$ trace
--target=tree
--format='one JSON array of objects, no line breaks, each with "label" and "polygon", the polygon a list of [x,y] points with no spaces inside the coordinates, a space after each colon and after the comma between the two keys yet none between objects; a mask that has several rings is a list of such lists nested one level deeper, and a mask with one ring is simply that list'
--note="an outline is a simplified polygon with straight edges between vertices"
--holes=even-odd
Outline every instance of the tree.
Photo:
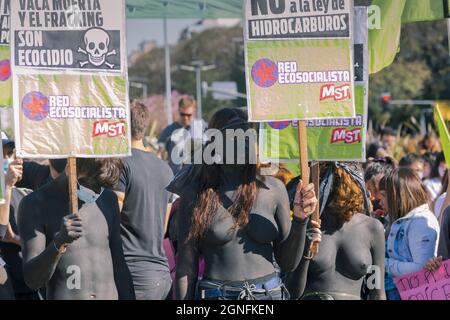
[{"label": "tree", "polygon": [[390,110],[382,110],[381,94],[386,91],[390,92],[393,99],[413,99],[417,100],[432,99],[450,99],[450,69],[446,25],[444,20],[435,22],[423,22],[404,25],[402,29],[400,51],[392,65],[378,73],[370,77],[369,115],[376,127],[385,124],[398,128],[409,116],[418,117],[421,110],[417,107],[394,107]]},{"label": "tree", "polygon": [[[229,28],[212,28],[199,33],[192,34],[191,38],[182,40],[171,49],[172,75],[172,89],[195,97],[196,91],[195,73],[180,70],[177,66],[188,65],[195,60],[201,60],[208,64],[215,64],[217,69],[202,73],[202,80],[210,83],[214,81],[237,81],[239,92],[245,92],[245,77],[243,39],[243,32],[240,26]],[[148,79],[149,94],[154,95],[163,94],[165,90],[165,65],[163,48],[156,48],[142,56],[130,67],[129,73],[130,77],[138,77]],[[247,105],[245,100],[232,101],[216,101],[209,94],[203,101],[203,110],[207,119],[216,109],[224,107]],[[132,90],[132,96],[141,93]]]}]

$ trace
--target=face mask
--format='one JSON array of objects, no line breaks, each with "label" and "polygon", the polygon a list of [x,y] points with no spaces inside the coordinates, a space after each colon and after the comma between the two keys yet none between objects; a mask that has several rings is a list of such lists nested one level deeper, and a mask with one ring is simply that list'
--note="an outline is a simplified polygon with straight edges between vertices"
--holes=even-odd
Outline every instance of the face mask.
[{"label": "face mask", "polygon": [[439,175],[441,178],[444,177],[445,173],[447,169],[446,167],[440,166],[439,165],[438,173],[439,171]]},{"label": "face mask", "polygon": [[78,182],[79,189],[77,192],[78,197],[79,199],[87,204],[95,203],[99,197],[100,197],[104,190],[104,188],[101,188],[101,190],[100,194],[95,193],[94,191],[81,185]]},{"label": "face mask", "polygon": [[12,160],[6,159],[4,159],[3,164],[3,170],[5,174],[8,172],[10,164],[12,163]]}]

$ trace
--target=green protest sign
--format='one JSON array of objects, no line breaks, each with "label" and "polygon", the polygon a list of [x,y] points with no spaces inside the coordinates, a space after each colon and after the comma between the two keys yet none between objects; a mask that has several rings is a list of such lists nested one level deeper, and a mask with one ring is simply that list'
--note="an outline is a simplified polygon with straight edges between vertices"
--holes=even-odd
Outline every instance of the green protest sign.
[{"label": "green protest sign", "polygon": [[12,81],[11,77],[10,54],[10,47],[8,46],[0,45],[0,106],[4,107],[12,105]]},{"label": "green protest sign", "polygon": [[[318,119],[307,121],[308,158],[313,161],[365,161],[365,139],[367,123],[368,96],[368,56],[367,43],[368,39],[367,26],[367,9],[356,7],[355,12],[355,21],[354,54],[355,66],[354,70],[356,83],[355,88],[356,118]],[[261,124],[260,137],[260,159],[264,162],[270,161],[275,162],[281,161],[283,162],[298,161],[299,155],[299,150],[297,121],[281,121]]]},{"label": "green protest sign", "polygon": [[97,0],[88,5],[72,6],[70,1],[47,1],[38,6],[26,5],[26,1],[12,1],[11,6],[11,58],[13,69],[13,87],[15,123],[15,132],[17,155],[24,158],[109,157],[129,156],[131,152],[130,120],[127,78],[127,63],[125,41],[125,0]]},{"label": "green protest sign", "polygon": [[319,5],[314,1],[289,2],[282,0],[275,4],[266,0],[245,0],[245,18],[246,68],[249,121],[265,122],[291,120],[304,120],[322,118],[355,117],[354,83],[352,47],[353,29],[353,0],[344,0],[323,2]]},{"label": "green protest sign", "polygon": [[[52,159],[55,155],[68,157],[75,154],[79,157],[107,156],[111,157],[130,154],[130,147],[128,136],[129,129],[128,120],[127,83],[121,76],[59,75],[16,75],[20,106],[15,118],[16,122],[16,137],[17,155],[26,158],[38,156]],[[96,94],[81,94],[87,92]]]},{"label": "green protest sign", "polygon": [[5,0],[0,2],[0,106],[3,107],[7,106],[11,106],[12,102],[12,84],[11,75],[10,52],[10,8],[10,0]]}]

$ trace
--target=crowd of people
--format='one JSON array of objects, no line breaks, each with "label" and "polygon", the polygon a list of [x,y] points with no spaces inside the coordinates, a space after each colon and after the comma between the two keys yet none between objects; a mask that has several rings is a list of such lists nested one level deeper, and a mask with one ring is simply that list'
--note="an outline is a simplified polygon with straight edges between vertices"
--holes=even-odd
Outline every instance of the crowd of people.
[{"label": "crowd of people", "polygon": [[[84,300],[153,300],[176,299],[219,300],[399,300],[401,296],[392,279],[426,268],[434,272],[450,255],[450,188],[447,165],[435,134],[427,134],[417,154],[411,153],[396,161],[388,151],[396,142],[396,132],[388,128],[381,130],[379,139],[368,147],[368,160],[364,164],[341,162],[320,163],[320,186],[303,183],[301,177],[295,177],[282,165],[268,175],[263,164],[250,162],[254,148],[246,144],[243,163],[236,161],[242,154],[234,152],[235,163],[223,162],[181,165],[170,158],[180,136],[175,133],[179,129],[189,130],[196,115],[196,100],[188,97],[181,99],[179,106],[180,120],[163,130],[158,142],[161,149],[156,153],[150,152],[143,141],[151,120],[149,109],[137,100],[131,106],[132,156],[121,159],[77,159],[78,197],[79,212],[71,212],[66,160],[51,160],[41,163],[16,158],[14,143],[2,134],[5,178],[4,203],[0,207],[0,299],[35,300],[79,299]],[[253,128],[242,108],[221,109],[213,115],[207,127],[223,134],[228,129],[247,131]],[[317,209],[320,213],[320,222],[310,218]],[[224,144],[232,143],[231,151],[236,141],[227,139]],[[310,250],[319,243],[319,252]]]}]

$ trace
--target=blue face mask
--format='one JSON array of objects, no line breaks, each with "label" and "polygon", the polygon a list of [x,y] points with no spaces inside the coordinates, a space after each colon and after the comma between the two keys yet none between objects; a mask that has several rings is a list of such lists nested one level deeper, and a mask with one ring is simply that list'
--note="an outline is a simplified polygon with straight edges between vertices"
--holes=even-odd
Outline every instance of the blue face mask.
[{"label": "blue face mask", "polygon": [[81,185],[78,183],[79,188],[77,192],[78,198],[82,201],[87,204],[95,203],[99,197],[100,197],[104,190],[104,188],[102,188],[100,194],[95,193],[94,191]]},{"label": "blue face mask", "polygon": [[12,160],[4,159],[3,162],[3,169],[5,175],[8,172],[10,164],[12,163]]}]

